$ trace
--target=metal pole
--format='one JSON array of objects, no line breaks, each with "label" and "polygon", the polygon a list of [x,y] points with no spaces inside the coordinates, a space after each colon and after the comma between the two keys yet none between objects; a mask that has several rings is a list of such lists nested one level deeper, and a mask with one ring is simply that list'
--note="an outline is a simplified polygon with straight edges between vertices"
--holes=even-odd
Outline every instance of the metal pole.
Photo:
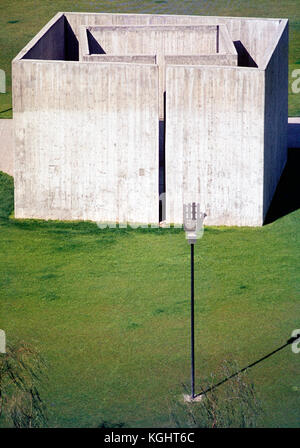
[{"label": "metal pole", "polygon": [[195,376],[194,355],[194,244],[191,244],[191,398],[194,399],[195,395],[194,384]]}]

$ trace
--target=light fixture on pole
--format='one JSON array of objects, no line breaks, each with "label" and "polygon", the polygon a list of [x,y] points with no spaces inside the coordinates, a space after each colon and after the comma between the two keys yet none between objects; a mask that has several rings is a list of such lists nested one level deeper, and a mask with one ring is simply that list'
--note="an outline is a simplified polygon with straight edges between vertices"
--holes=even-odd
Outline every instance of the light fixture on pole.
[{"label": "light fixture on pole", "polygon": [[195,400],[195,374],[194,351],[194,243],[195,245],[198,239],[202,238],[204,230],[203,225],[204,220],[207,215],[200,211],[200,204],[193,202],[194,203],[184,204],[183,209],[183,217],[184,229],[186,234],[186,238],[191,247],[191,395],[188,400]]}]

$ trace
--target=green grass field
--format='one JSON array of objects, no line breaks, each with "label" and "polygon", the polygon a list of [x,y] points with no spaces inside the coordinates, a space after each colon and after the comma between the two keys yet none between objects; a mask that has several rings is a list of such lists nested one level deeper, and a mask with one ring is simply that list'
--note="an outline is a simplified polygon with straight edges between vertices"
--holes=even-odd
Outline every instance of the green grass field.
[{"label": "green grass field", "polygon": [[[6,329],[8,341],[24,340],[36,346],[48,362],[48,379],[42,387],[49,410],[51,426],[97,426],[103,421],[124,422],[126,426],[169,426],[168,400],[180,398],[182,381],[189,383],[189,248],[181,229],[140,230],[101,230],[93,223],[66,223],[9,219],[13,206],[13,185],[10,176],[0,175],[0,328]],[[284,344],[293,330],[299,328],[299,289],[300,209],[262,228],[207,228],[195,251],[196,287],[196,381],[215,371],[223,360],[236,360],[242,368]],[[254,383],[265,410],[259,425],[275,427],[300,426],[300,387],[299,354],[294,354],[289,346],[251,369],[249,374]]]},{"label": "green grass field", "polygon": [[299,0],[197,0],[129,0],[125,1],[115,0],[74,1],[68,0],[1,0],[0,7],[0,68],[6,72],[7,80],[7,94],[0,94],[0,118],[12,118],[11,87],[11,61],[30,39],[59,11],[105,12],[124,13],[146,13],[212,15],[262,17],[281,17],[290,19],[290,40],[289,55],[290,83],[289,106],[289,116],[300,116],[300,94],[292,94],[291,85],[294,80],[291,76],[292,70],[300,68],[300,13]]}]

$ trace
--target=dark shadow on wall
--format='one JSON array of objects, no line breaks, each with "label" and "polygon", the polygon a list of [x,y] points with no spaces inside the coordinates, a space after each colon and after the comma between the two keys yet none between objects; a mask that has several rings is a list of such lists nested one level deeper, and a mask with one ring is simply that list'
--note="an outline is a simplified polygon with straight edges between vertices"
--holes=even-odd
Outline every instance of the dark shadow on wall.
[{"label": "dark shadow on wall", "polygon": [[65,18],[64,28],[65,44],[65,60],[72,61],[78,61],[79,59],[79,43],[66,17]]},{"label": "dark shadow on wall", "polygon": [[257,68],[258,66],[247,50],[244,46],[241,41],[233,41],[234,45],[238,54],[238,66],[251,67],[255,67]]},{"label": "dark shadow on wall", "polygon": [[22,59],[54,60],[65,60],[65,16],[61,15],[56,22],[51,25],[50,27],[24,55]]},{"label": "dark shadow on wall", "polygon": [[159,122],[159,193],[160,197],[159,206],[159,221],[162,221],[166,219],[165,217],[164,208],[165,204],[165,200],[163,196],[161,196],[165,191],[165,123],[162,119]]},{"label": "dark shadow on wall", "polygon": [[264,224],[269,224],[286,215],[300,208],[300,197],[299,193],[300,189],[300,177],[299,173],[300,169],[300,149],[288,149],[288,157],[286,165],[276,190],[272,201],[266,216]]},{"label": "dark shadow on wall", "polygon": [[165,149],[166,127],[166,92],[164,92],[164,120],[159,120],[159,197],[160,195],[159,204],[159,222],[166,220],[165,212],[166,200],[165,201],[166,183],[166,177],[165,154]]},{"label": "dark shadow on wall", "polygon": [[106,54],[106,53],[99,43],[90,32],[91,31],[87,30],[88,43],[89,47],[89,53],[92,54]]}]

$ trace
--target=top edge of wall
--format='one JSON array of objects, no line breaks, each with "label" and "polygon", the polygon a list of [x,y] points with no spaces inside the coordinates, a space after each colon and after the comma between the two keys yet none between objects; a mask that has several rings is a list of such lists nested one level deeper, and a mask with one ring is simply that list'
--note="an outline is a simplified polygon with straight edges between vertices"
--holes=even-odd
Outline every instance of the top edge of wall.
[{"label": "top edge of wall", "polygon": [[42,28],[13,59],[12,63],[22,60],[25,56],[43,36],[57,21],[63,17],[67,19],[68,15],[79,16],[89,15],[92,16],[122,16],[135,17],[139,16],[150,17],[184,17],[188,18],[195,17],[201,17],[215,19],[222,18],[220,19],[237,20],[245,20],[250,21],[254,20],[263,21],[279,21],[279,24],[287,24],[289,19],[275,18],[264,18],[242,17],[216,16],[194,15],[184,15],[162,14],[137,14],[131,13],[127,14],[119,13],[102,13],[68,12],[64,12],[60,11],[47,23]]},{"label": "top edge of wall", "polygon": [[[55,60],[29,59],[22,59],[17,63],[25,64],[29,64],[36,63],[44,65],[47,64],[53,64],[57,65],[66,64],[71,65],[73,64],[77,66],[80,65],[85,65],[89,64],[93,66],[105,67],[112,66],[130,66],[134,67],[139,66],[145,66],[158,67],[158,65],[154,63],[128,62],[117,62],[87,61],[77,61]],[[199,65],[187,65],[181,64],[175,63],[177,64],[167,64],[167,67],[179,67],[188,69],[190,68],[214,70],[218,69],[225,70],[237,70],[243,72],[247,71],[250,72],[265,72],[265,69],[258,67],[237,66],[233,65],[232,66],[222,65],[215,65],[211,66],[198,64]],[[199,55],[202,56],[208,56],[206,55]]]},{"label": "top edge of wall", "polygon": [[99,29],[101,30],[110,29],[108,30],[115,29],[119,30],[123,29],[125,30],[129,28],[133,29],[142,30],[153,29],[162,30],[166,27],[168,30],[189,29],[193,28],[200,29],[208,29],[216,31],[218,26],[226,26],[222,24],[220,25],[200,24],[202,25],[194,24],[187,25],[177,24],[179,25],[173,24],[163,24],[135,25],[129,24],[125,25],[80,25],[89,30],[95,30]]},{"label": "top edge of wall", "polygon": [[[69,65],[73,64],[77,66],[91,64],[92,66],[107,67],[112,65],[115,66],[127,66],[134,67],[145,66],[158,67],[157,63],[133,62],[135,63],[129,62],[111,62],[103,61],[105,62],[99,61],[79,61],[57,60],[53,60],[31,59],[21,59],[19,62],[23,64],[34,63],[43,64],[41,65],[50,64],[60,65],[65,64]],[[99,56],[99,53],[94,55]],[[247,68],[249,67],[244,67]]]},{"label": "top edge of wall", "polygon": [[159,17],[163,16],[176,17],[197,17],[218,18],[235,19],[240,20],[238,19],[255,20],[260,20],[264,21],[267,20],[274,21],[289,20],[286,18],[271,18],[255,17],[233,16],[213,16],[194,14],[196,15],[176,14],[166,14],[136,13],[113,13],[105,12],[101,13],[91,12],[71,12],[65,11],[61,14],[76,15],[95,15],[110,16],[108,15],[115,16],[155,16]]}]

